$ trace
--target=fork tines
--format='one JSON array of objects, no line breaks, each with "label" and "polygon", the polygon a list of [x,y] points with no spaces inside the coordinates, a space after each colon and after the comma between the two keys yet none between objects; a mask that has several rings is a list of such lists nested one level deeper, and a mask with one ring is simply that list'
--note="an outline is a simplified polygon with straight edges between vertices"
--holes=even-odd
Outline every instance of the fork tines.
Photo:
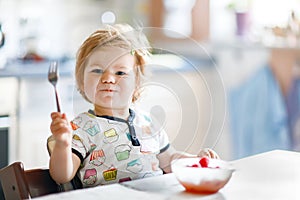
[{"label": "fork tines", "polygon": [[48,78],[49,82],[53,85],[55,91],[55,95],[57,107],[57,111],[60,112],[60,105],[58,96],[56,88],[56,86],[58,79],[58,63],[55,61],[54,61],[50,63],[48,74]]},{"label": "fork tines", "polygon": [[50,63],[48,74],[48,78],[50,82],[57,81],[58,77],[58,63],[55,61],[54,61]]}]

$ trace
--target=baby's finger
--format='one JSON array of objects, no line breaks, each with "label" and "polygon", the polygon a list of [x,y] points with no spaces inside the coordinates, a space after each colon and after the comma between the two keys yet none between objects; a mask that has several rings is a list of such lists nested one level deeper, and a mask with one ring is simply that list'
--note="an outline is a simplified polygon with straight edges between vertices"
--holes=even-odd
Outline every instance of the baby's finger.
[{"label": "baby's finger", "polygon": [[63,119],[67,119],[65,112],[64,114],[63,112],[62,117]]},{"label": "baby's finger", "polygon": [[61,114],[58,112],[52,112],[51,115],[51,119],[53,120],[59,118],[61,118]]},{"label": "baby's finger", "polygon": [[54,124],[50,126],[50,129],[52,133],[57,134],[62,133],[69,132],[69,128],[68,125],[64,124],[66,123],[61,122],[60,123]]},{"label": "baby's finger", "polygon": [[206,156],[210,158],[219,159],[219,157],[217,153],[211,149],[209,148],[204,148],[206,149],[202,149],[200,153],[197,155],[200,157]]},{"label": "baby's finger", "polygon": [[209,153],[210,158],[219,159],[219,157],[217,153],[213,150],[211,149],[207,149],[207,150]]},{"label": "baby's finger", "polygon": [[63,120],[60,118],[56,118],[52,120],[51,126],[61,126],[61,124],[64,124],[64,120]]}]

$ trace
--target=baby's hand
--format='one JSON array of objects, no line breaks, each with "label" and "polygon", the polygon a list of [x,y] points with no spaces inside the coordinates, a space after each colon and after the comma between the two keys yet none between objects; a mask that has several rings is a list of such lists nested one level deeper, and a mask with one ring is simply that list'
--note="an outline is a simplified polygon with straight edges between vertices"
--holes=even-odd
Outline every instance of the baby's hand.
[{"label": "baby's hand", "polygon": [[217,159],[219,159],[219,157],[217,153],[213,150],[209,148],[205,148],[203,149],[199,152],[197,156],[200,157],[206,156],[210,158]]},{"label": "baby's hand", "polygon": [[71,144],[72,136],[72,130],[70,125],[64,113],[62,114],[58,112],[53,112],[52,114],[51,112],[52,123],[51,121],[50,129],[54,138],[56,142],[56,144],[70,145]]}]

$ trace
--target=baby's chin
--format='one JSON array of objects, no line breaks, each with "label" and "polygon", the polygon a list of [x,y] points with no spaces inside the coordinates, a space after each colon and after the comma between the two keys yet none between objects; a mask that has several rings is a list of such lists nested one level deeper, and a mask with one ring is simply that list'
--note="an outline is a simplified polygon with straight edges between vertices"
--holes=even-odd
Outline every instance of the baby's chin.
[{"label": "baby's chin", "polygon": [[119,105],[109,103],[105,104],[101,103],[102,104],[94,104],[94,111],[96,114],[97,115],[106,115],[113,116],[117,117],[120,113],[124,113],[124,111],[128,111],[130,103],[129,105],[123,105],[117,104]]}]

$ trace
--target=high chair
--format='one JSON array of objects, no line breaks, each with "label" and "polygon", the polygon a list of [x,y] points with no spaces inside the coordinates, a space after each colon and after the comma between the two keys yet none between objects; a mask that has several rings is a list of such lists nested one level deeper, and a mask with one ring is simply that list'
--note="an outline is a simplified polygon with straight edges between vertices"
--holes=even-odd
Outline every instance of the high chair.
[{"label": "high chair", "polygon": [[48,194],[60,192],[60,188],[58,184],[52,179],[49,173],[49,169],[45,169],[39,168],[34,169],[24,170],[24,166],[22,162],[15,162],[5,167],[0,170],[0,178],[3,191],[6,200],[14,200],[29,199],[41,196]]}]

